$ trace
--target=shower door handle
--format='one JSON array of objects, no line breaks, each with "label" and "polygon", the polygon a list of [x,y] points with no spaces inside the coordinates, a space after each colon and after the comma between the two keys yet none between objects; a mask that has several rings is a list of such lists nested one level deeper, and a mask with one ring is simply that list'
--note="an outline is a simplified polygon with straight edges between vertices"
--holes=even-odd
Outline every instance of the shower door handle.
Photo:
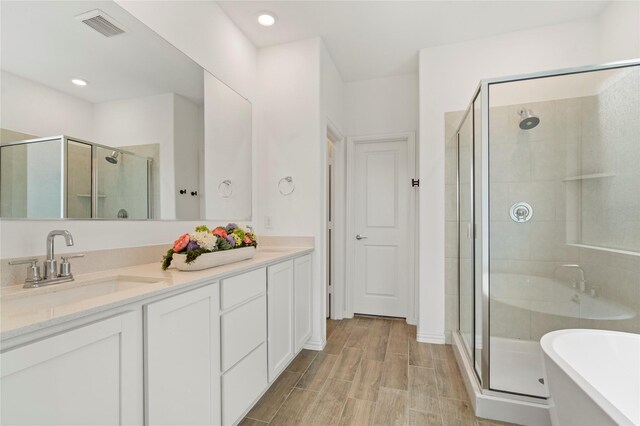
[{"label": "shower door handle", "polygon": [[354,237],[358,240],[367,239],[368,237],[358,234]]}]

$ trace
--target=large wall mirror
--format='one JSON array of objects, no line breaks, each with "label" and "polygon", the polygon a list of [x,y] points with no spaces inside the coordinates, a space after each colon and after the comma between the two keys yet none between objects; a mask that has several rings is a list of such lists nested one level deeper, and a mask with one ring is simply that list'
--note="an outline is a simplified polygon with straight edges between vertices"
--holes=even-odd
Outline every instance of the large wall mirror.
[{"label": "large wall mirror", "polygon": [[137,219],[220,220],[224,219],[251,220],[252,149],[251,104],[112,1],[1,1],[1,27],[0,218]]}]

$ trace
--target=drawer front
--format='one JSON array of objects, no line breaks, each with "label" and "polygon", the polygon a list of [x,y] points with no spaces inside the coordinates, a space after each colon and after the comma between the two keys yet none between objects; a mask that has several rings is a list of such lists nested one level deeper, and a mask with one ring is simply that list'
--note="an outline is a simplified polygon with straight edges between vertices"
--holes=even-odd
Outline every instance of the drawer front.
[{"label": "drawer front", "polygon": [[266,341],[266,296],[263,296],[227,312],[221,316],[221,366],[222,373],[226,371],[260,344]]},{"label": "drawer front", "polygon": [[220,301],[222,310],[225,310],[266,291],[266,269],[262,268],[257,270],[225,279],[221,281],[221,296]]},{"label": "drawer front", "polygon": [[227,373],[222,376],[222,411],[223,425],[231,425],[238,420],[243,413],[248,409],[258,397],[267,388],[267,361],[266,344],[262,344],[249,355]]}]

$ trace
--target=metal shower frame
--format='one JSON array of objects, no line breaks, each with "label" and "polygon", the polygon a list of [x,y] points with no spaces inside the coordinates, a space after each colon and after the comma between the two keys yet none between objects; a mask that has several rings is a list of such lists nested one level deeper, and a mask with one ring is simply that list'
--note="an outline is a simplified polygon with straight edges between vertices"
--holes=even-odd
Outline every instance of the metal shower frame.
[{"label": "metal shower frame", "polygon": [[[472,316],[473,346],[471,355],[466,349],[459,352],[475,370],[473,376],[483,394],[500,396],[505,394],[521,399],[539,403],[547,398],[491,388],[490,377],[490,305],[489,244],[490,229],[489,156],[489,127],[490,123],[489,104],[490,86],[497,84],[609,70],[640,66],[640,59],[629,60],[598,65],[592,65],[481,80],[474,93],[456,130],[454,140],[456,144],[457,162],[456,166],[457,178],[456,182],[458,237],[458,325],[454,333],[463,341],[460,331],[461,281],[459,232],[460,222],[460,132],[468,116],[471,115],[472,131],[472,156],[470,176],[471,218],[474,237],[473,241],[472,271],[473,269]],[[482,278],[481,287],[482,326],[481,371],[479,376],[476,370],[476,338],[476,270],[477,262],[481,263]],[[480,213],[481,249],[479,254],[476,250],[476,209],[475,174],[477,163],[481,168],[481,209]],[[476,99],[480,99],[481,131],[480,152],[481,158],[476,162],[476,125],[474,106]]]},{"label": "metal shower frame", "polygon": [[108,150],[115,151],[142,159],[147,162],[147,220],[153,217],[151,196],[152,192],[152,179],[151,174],[152,170],[153,158],[142,156],[138,154],[115,147],[104,145],[65,135],[52,136],[18,141],[2,144],[2,148],[10,146],[24,145],[31,144],[56,141],[61,141],[60,154],[62,175],[60,191],[60,219],[77,219],[67,217],[68,209],[68,196],[67,192],[68,186],[68,143],[73,142],[90,146],[91,148],[91,219],[97,219],[98,207],[98,177],[96,172],[97,168],[97,148],[102,148]]}]

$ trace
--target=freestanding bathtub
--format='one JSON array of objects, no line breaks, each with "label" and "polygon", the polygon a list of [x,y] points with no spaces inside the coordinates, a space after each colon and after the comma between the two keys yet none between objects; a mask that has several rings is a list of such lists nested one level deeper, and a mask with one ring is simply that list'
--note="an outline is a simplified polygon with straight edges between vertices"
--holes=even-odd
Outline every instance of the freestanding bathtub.
[{"label": "freestanding bathtub", "polygon": [[551,398],[550,404],[551,420],[553,425],[578,425],[583,426],[594,425],[640,425],[640,335],[636,334],[601,330],[575,329],[553,331],[542,337],[543,360]]}]

